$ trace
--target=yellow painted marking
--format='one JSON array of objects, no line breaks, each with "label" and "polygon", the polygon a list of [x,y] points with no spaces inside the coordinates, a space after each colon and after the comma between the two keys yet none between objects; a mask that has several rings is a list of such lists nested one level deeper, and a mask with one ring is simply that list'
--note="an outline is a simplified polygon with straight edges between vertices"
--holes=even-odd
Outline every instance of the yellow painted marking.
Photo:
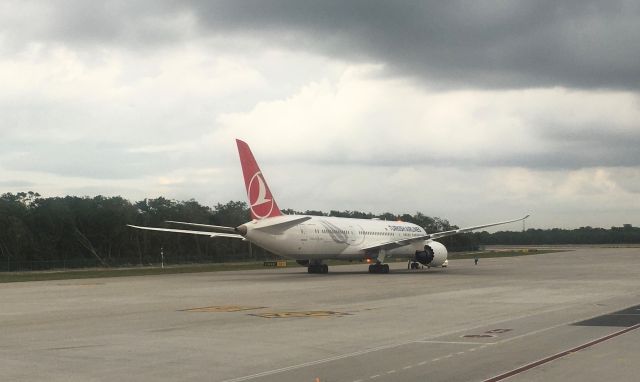
[{"label": "yellow painted marking", "polygon": [[263,262],[263,266],[268,267],[287,267],[287,261],[284,261],[281,260],[277,261],[265,261]]},{"label": "yellow painted marking", "polygon": [[200,307],[180,310],[180,311],[195,312],[233,312],[250,310],[261,309],[265,307],[242,306],[230,305],[226,305],[224,306],[216,306]]},{"label": "yellow painted marking", "polygon": [[337,317],[349,315],[351,314],[347,313],[331,311],[302,311],[294,312],[272,312],[255,314],[251,314],[251,315],[264,318],[291,318],[310,317],[314,318]]}]

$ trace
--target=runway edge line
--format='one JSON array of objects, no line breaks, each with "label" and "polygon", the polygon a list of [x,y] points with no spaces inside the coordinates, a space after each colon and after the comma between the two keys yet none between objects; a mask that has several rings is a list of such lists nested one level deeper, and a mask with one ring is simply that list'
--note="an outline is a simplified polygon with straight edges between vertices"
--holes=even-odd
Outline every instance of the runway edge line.
[{"label": "runway edge line", "polygon": [[484,382],[495,382],[500,381],[523,372],[549,362],[592,346],[636,329],[640,328],[640,324],[636,324],[632,326],[594,340],[589,342],[542,359],[525,365],[494,377],[484,380]]}]

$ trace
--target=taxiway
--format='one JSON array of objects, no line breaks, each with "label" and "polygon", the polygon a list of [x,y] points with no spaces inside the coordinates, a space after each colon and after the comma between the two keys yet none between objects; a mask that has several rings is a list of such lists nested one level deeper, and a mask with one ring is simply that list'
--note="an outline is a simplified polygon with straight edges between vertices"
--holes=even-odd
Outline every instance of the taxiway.
[{"label": "taxiway", "polygon": [[564,380],[635,380],[640,373],[640,329],[634,329],[640,322],[640,248],[578,248],[565,252],[506,258],[482,259],[476,267],[471,260],[452,260],[448,269],[409,271],[404,263],[392,263],[391,275],[368,274],[366,264],[332,267],[329,274],[308,275],[304,268],[18,283],[0,284],[0,369],[3,380],[96,381],[104,380],[271,381],[484,381],[514,372],[509,381]]}]

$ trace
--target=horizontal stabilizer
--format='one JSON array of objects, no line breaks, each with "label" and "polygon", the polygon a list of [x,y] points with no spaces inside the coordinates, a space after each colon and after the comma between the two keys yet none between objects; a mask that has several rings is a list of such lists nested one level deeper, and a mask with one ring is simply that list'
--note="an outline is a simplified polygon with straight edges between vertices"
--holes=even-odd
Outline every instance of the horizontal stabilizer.
[{"label": "horizontal stabilizer", "polygon": [[211,232],[203,231],[185,230],[177,229],[172,229],[149,227],[131,225],[127,225],[130,227],[143,230],[180,233],[188,234],[192,234],[213,237],[226,237],[231,238],[244,239],[244,237],[238,234],[226,233]]},{"label": "horizontal stabilizer", "polygon": [[283,231],[294,226],[311,219],[310,215],[301,217],[289,220],[277,222],[273,224],[267,224],[256,227],[256,229],[263,230],[281,230]]},{"label": "horizontal stabilizer", "polygon": [[167,223],[176,224],[186,225],[200,227],[205,227],[210,229],[214,232],[232,233],[236,233],[235,228],[233,227],[222,226],[203,224],[198,223],[194,223],[175,221],[166,221]]}]

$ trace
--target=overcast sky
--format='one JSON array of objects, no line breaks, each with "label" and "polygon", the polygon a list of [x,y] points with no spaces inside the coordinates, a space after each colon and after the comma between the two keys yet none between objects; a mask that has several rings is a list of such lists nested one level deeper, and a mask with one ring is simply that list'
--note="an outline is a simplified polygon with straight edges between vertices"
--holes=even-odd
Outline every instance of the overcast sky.
[{"label": "overcast sky", "polygon": [[246,198],[234,137],[248,141],[281,208],[408,213],[422,212],[464,226],[518,217],[530,212],[529,228],[640,225],[640,3],[636,1],[290,1],[0,1],[0,6],[0,193],[33,190],[45,196],[120,195],[132,200],[162,196],[183,200],[193,198],[207,205]]}]

